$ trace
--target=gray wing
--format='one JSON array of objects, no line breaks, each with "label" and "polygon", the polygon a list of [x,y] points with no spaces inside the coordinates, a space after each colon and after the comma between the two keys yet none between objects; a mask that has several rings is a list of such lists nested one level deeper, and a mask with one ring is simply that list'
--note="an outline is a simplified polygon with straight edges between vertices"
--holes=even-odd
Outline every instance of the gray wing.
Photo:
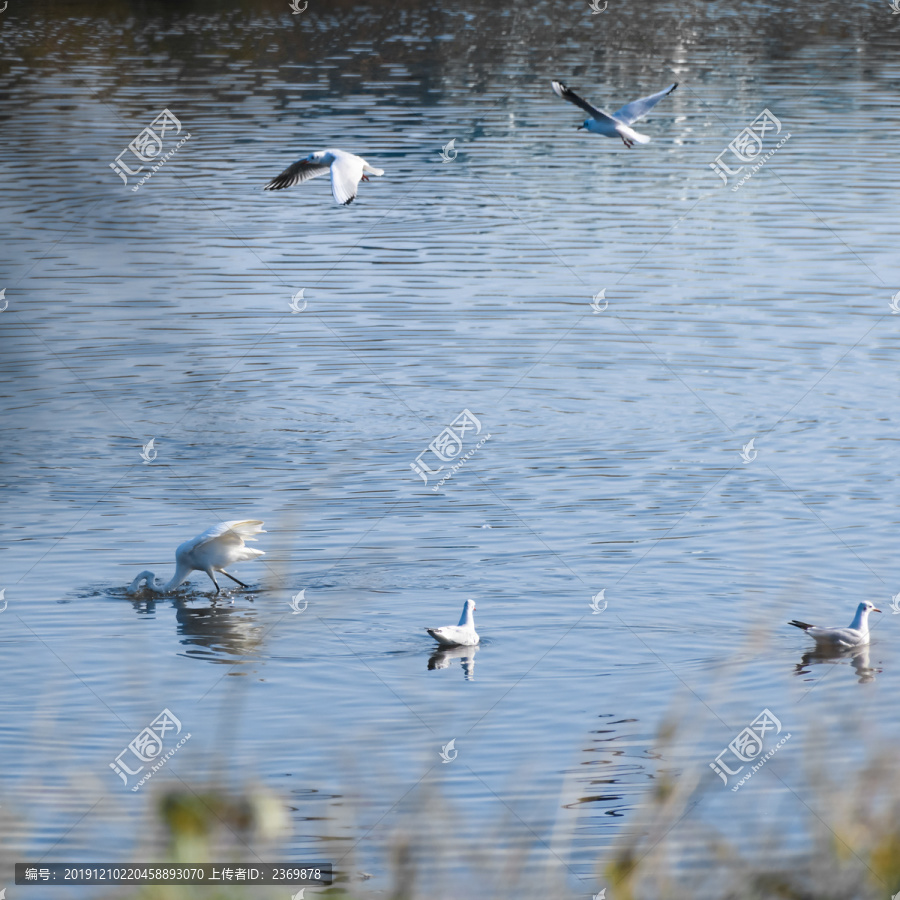
[{"label": "gray wing", "polygon": [[675,83],[670,86],[654,94],[636,100],[623,106],[613,114],[613,117],[629,125],[645,116],[661,99],[674,91],[677,87],[679,83]]},{"label": "gray wing", "polygon": [[812,626],[806,631],[818,641],[826,641],[837,644],[848,646],[855,646],[861,643],[861,636],[860,632],[854,629],[833,627],[820,627]]},{"label": "gray wing", "polygon": [[319,176],[329,173],[330,166],[317,163],[312,163],[304,158],[290,166],[266,185],[263,190],[277,190],[287,188]]},{"label": "gray wing", "polygon": [[593,106],[570,89],[563,82],[551,81],[553,91],[560,97],[574,104],[584,110],[593,118],[599,121],[605,121],[615,124],[613,118],[606,113]]}]

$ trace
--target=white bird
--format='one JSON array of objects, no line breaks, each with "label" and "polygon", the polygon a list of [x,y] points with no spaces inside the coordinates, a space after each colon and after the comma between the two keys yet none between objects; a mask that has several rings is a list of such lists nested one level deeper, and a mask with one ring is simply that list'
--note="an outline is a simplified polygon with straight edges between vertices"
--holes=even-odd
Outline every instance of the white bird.
[{"label": "white bird", "polygon": [[471,646],[479,643],[481,637],[475,632],[474,613],[476,607],[473,600],[467,599],[464,604],[462,615],[457,626],[448,626],[437,628],[427,628],[426,630],[441,646]]},{"label": "white bird", "polygon": [[170,581],[165,584],[158,581],[154,573],[148,570],[142,571],[127,589],[129,594],[134,594],[139,590],[141,583],[145,582],[148,589],[156,593],[168,593],[187,579],[193,570],[206,571],[219,593],[220,589],[214,573],[218,571],[243,587],[248,586],[226,571],[224,567],[233,563],[254,559],[264,555],[264,551],[246,547],[244,542],[255,540],[257,534],[266,533],[261,527],[264,523],[259,520],[232,520],[215,525],[196,537],[181,544],[175,551],[176,570]]},{"label": "white bird", "polygon": [[370,166],[365,160],[358,156],[338,149],[327,149],[313,153],[290,166],[265,186],[264,190],[280,190],[326,174],[330,172],[333,196],[336,202],[343,205],[348,205],[357,197],[359,180],[368,181],[367,173],[378,176],[384,175],[384,170]]},{"label": "white bird", "polygon": [[620,137],[629,149],[636,143],[645,144],[651,141],[649,136],[639,133],[630,127],[634,122],[642,118],[664,97],[676,89],[679,83],[674,83],[670,86],[654,94],[636,100],[623,106],[613,114],[609,114],[593,106],[561,82],[553,81],[552,86],[554,92],[560,97],[578,106],[591,116],[579,127],[594,133],[609,137]]},{"label": "white bird", "polygon": [[869,643],[869,636],[868,617],[870,612],[882,612],[870,602],[864,601],[859,604],[854,619],[847,628],[833,627],[824,627],[812,625],[796,620],[792,620],[788,623],[803,630],[816,640],[817,647],[845,648],[856,647]]}]

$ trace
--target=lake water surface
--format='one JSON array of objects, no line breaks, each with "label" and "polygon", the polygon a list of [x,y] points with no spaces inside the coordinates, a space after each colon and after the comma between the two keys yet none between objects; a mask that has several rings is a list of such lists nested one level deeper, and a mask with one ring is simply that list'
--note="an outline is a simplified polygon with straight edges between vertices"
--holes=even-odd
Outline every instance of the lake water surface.
[{"label": "lake water surface", "polygon": [[[900,289],[897,245],[899,26],[887,2],[778,8],[766,3],[611,3],[597,16],[586,3],[361,4],[315,0],[298,16],[285,3],[11,3],[0,18],[2,283],[3,510],[0,633],[0,886],[13,884],[12,861],[112,862],[158,858],[164,838],[146,825],[162,792],[189,784],[262,785],[288,806],[288,831],[272,859],[342,861],[373,874],[358,894],[390,890],[385,849],[418,799],[451,852],[435,861],[431,898],[459,895],[465,868],[453,854],[484,842],[529,848],[580,897],[603,888],[598,869],[665,771],[708,779],[704,816],[727,836],[752,847],[761,810],[775,810],[790,835],[779,853],[802,853],[801,826],[811,794],[805,766],[824,740],[832,773],[851,772],[873,746],[898,740],[900,618],[893,615],[898,502],[897,367],[900,325],[890,300]],[[174,597],[130,599],[124,588],[142,568],[170,577],[175,546],[218,520],[263,518],[265,558],[233,568],[254,590],[226,590],[216,602],[202,573]],[[384,168],[346,209],[335,205],[325,178],[282,192],[262,192],[265,182],[306,153],[335,145]],[[558,77],[606,109],[680,82],[639,127],[653,142],[634,148],[574,129],[584,115],[549,90]],[[766,707],[793,736],[770,765],[737,793],[726,790],[708,764]],[[191,737],[150,784],[133,793],[109,764],[165,708]],[[881,607],[868,659],[803,662],[809,642],[787,619],[847,625],[862,598]],[[110,163],[166,108],[190,136],[137,192]],[[720,154],[766,110],[780,127],[762,139],[776,153],[736,191],[710,168]],[[423,480],[411,466],[464,410],[478,421],[463,437],[464,467]],[[467,596],[477,601],[478,650],[435,657],[425,627],[455,623]],[[674,716],[691,749],[667,756],[657,734]],[[90,888],[56,888],[52,897],[125,896]],[[467,886],[467,896],[500,896],[483,885]]]}]

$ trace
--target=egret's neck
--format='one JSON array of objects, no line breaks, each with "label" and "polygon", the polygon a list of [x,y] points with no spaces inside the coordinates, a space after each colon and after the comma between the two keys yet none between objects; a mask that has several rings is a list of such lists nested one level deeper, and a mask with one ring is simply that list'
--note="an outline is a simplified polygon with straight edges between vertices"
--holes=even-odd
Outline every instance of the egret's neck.
[{"label": "egret's neck", "polygon": [[163,593],[167,590],[168,586],[161,583],[152,571],[145,570],[136,577],[127,589],[127,593],[134,594],[140,590],[141,583],[145,581],[147,590],[156,593]]},{"label": "egret's neck", "polygon": [[193,569],[178,562],[175,573],[170,581],[166,583],[161,582],[152,571],[146,570],[142,572],[136,577],[126,591],[130,594],[137,593],[142,582],[146,582],[146,587],[149,591],[160,594],[166,594],[182,583],[188,576]]}]

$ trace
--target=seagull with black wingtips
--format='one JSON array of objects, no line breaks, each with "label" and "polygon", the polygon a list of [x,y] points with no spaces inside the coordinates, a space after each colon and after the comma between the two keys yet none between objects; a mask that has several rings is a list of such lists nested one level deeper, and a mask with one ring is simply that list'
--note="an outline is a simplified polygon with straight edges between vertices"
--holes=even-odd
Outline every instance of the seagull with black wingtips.
[{"label": "seagull with black wingtips", "polygon": [[645,144],[650,142],[651,138],[634,130],[630,126],[635,122],[644,117],[659,101],[677,88],[678,83],[674,83],[668,87],[656,93],[626,104],[614,113],[610,114],[593,106],[560,81],[552,81],[552,88],[557,95],[586,111],[590,116],[579,128],[608,137],[619,137],[629,149],[636,143]]}]

